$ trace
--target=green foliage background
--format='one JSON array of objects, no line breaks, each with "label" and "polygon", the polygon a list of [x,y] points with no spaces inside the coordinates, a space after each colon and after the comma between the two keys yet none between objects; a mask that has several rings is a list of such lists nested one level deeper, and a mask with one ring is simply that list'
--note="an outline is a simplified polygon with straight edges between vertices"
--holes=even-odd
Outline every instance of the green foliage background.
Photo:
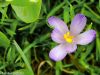
[{"label": "green foliage background", "polygon": [[[100,75],[100,0],[52,0],[33,0],[33,3],[29,0],[5,0],[1,0],[0,3],[0,75],[6,74],[17,75]],[[47,19],[51,16],[56,16],[64,20],[68,25],[69,26],[73,18],[77,13],[81,13],[85,15],[87,18],[87,24],[84,30],[92,29],[96,30],[96,39],[91,43],[87,45],[83,46],[79,45],[77,50],[75,53],[67,55],[65,59],[61,61],[57,62],[52,61],[49,57],[48,55],[50,50],[57,45],[56,43],[51,40],[50,35],[50,34],[52,30],[53,29],[48,26]]]}]

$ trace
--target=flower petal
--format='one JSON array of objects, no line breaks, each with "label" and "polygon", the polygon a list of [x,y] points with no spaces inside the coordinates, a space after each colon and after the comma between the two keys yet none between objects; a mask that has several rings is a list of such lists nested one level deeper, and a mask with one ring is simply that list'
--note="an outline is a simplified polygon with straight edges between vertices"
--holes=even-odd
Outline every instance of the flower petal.
[{"label": "flower petal", "polygon": [[77,14],[72,21],[71,25],[70,26],[70,30],[73,35],[76,35],[80,33],[84,28],[86,24],[87,19],[86,18],[83,14]]},{"label": "flower petal", "polygon": [[66,46],[67,53],[72,53],[76,51],[77,47],[77,45],[73,43],[74,44],[71,44],[67,43]]},{"label": "flower petal", "polygon": [[64,59],[64,58],[68,52],[69,53],[75,52],[76,48],[77,50],[77,45],[75,44],[71,44],[65,43],[67,44],[61,44],[57,46],[50,51],[49,56],[52,60],[56,61],[60,61],[60,60]]},{"label": "flower petal", "polygon": [[68,28],[66,24],[60,19],[56,17],[53,16],[49,18],[48,21],[49,24],[60,31],[62,33],[66,33],[68,30]]},{"label": "flower petal", "polygon": [[57,61],[61,61],[59,60],[65,59],[63,58],[67,55],[66,46],[67,45],[62,44],[60,45],[59,45],[54,48],[50,51],[49,56],[52,60]]},{"label": "flower petal", "polygon": [[52,40],[58,43],[64,43],[65,41],[63,37],[63,34],[61,33],[60,32],[58,29],[54,29],[52,33],[51,32],[51,36]]},{"label": "flower petal", "polygon": [[96,36],[96,31],[94,30],[89,30],[81,34],[76,37],[76,43],[81,45],[85,45],[88,44],[93,41]]}]

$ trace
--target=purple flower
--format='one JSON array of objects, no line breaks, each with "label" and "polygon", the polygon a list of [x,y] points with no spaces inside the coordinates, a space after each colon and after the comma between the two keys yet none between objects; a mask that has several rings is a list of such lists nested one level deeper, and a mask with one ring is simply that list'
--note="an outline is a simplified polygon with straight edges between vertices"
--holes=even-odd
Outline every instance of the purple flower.
[{"label": "purple flower", "polygon": [[74,18],[72,22],[71,21],[70,30],[69,30],[67,26],[62,20],[58,18],[53,16],[48,19],[48,23],[52,26],[54,27],[54,29],[51,34],[51,36],[52,40],[60,44],[54,48],[50,51],[49,56],[52,60],[56,61],[60,61],[60,60],[64,59],[64,58],[68,53],[72,53],[76,51],[77,47],[77,44],[83,45],[90,44],[88,43],[92,42],[96,35],[96,31],[91,29],[91,30],[86,31],[83,33],[80,32],[84,29],[84,28],[86,24],[87,19],[86,18],[83,14],[77,14]]}]

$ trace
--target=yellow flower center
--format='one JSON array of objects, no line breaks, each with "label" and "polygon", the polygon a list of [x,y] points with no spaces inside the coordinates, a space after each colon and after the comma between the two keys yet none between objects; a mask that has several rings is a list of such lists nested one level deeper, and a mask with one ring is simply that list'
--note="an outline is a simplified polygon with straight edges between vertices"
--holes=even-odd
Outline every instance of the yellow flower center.
[{"label": "yellow flower center", "polygon": [[72,36],[71,37],[70,32],[66,32],[68,33],[64,34],[64,39],[67,41],[65,42],[72,43],[73,41],[74,36]]}]

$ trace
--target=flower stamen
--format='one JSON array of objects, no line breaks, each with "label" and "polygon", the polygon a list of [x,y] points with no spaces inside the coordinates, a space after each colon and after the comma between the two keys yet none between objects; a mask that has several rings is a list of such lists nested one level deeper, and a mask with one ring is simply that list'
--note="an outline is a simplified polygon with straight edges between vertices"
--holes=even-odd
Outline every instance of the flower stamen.
[{"label": "flower stamen", "polygon": [[66,32],[68,33],[64,34],[64,39],[67,41],[65,42],[72,43],[73,41],[74,36],[72,36],[71,37],[70,32]]}]

